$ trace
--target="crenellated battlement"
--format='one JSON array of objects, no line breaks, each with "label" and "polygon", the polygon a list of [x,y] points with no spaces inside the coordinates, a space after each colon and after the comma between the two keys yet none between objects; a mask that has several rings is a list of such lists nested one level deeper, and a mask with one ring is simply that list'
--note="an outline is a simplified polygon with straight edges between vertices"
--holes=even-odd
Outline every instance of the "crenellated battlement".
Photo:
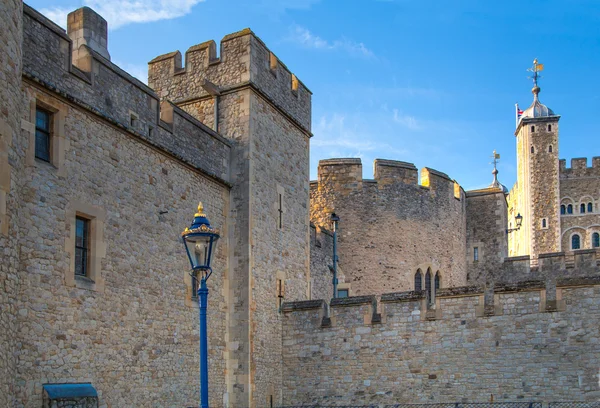
[{"label": "crenellated battlement", "polygon": [[[466,252],[466,203],[464,190],[446,174],[429,168],[423,168],[420,173],[421,185],[417,182],[419,174],[413,163],[378,159],[374,160],[374,180],[363,179],[361,158],[338,158],[319,161],[318,180],[310,183],[311,221],[317,226],[329,229],[331,213],[335,212],[340,218],[340,229],[343,235],[339,238],[340,266],[352,295],[375,294],[411,288],[415,272],[419,268],[443,271],[446,284],[459,286],[466,283],[465,258],[448,255]],[[361,279],[366,270],[370,276],[381,276],[385,279]]]},{"label": "crenellated battlement", "polygon": [[[73,52],[73,42],[64,30],[30,7],[24,4],[24,33],[23,74],[31,83],[60,98],[87,110],[120,128],[186,162],[223,182],[227,182],[229,175],[227,163],[224,159],[229,157],[230,142],[166,100],[161,100],[153,90],[121,69],[99,53],[85,44],[79,46],[76,59],[72,58]],[[32,102],[37,98],[36,94],[31,94]],[[90,8],[87,13],[94,13]]]},{"label": "crenellated battlement", "polygon": [[373,186],[374,182],[380,190],[387,186],[402,185],[418,187],[426,189],[433,194],[443,194],[450,191],[452,197],[459,199],[464,198],[464,193],[456,181],[451,179],[447,174],[425,167],[421,170],[420,185],[418,182],[419,174],[415,164],[406,162],[382,159],[374,159],[374,180],[364,179],[362,172],[362,162],[360,158],[334,158],[319,161],[318,170],[318,181],[311,183],[311,188],[318,188],[322,185],[328,185],[334,189],[339,188],[340,192],[347,193],[353,190],[363,188],[363,182]]},{"label": "crenellated battlement", "polygon": [[304,129],[310,131],[310,119],[311,92],[275,55],[253,31],[247,28],[238,32],[227,35],[220,41],[220,52],[217,56],[216,41],[210,40],[191,47],[185,52],[185,63],[183,64],[181,52],[176,51],[158,56],[149,62],[149,85],[162,97],[168,98],[178,104],[212,97],[216,94],[205,86],[205,80],[216,86],[219,95],[228,93],[244,86],[251,86],[288,115]]},{"label": "crenellated battlement", "polygon": [[560,159],[559,164],[559,169],[561,178],[593,177],[600,177],[600,157],[597,156],[592,158],[591,162],[592,166],[588,167],[588,158],[573,158],[570,163],[570,167],[566,166],[566,159]]}]

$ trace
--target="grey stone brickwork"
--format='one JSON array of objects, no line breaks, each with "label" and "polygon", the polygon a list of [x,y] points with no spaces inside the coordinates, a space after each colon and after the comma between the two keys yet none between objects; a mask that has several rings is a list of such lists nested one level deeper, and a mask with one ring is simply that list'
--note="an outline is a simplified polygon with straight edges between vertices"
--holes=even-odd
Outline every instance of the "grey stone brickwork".
[{"label": "grey stone brickwork", "polygon": [[331,307],[330,326],[322,325],[325,307],[303,308],[301,303],[284,307],[284,405],[365,405],[403,403],[468,402],[503,401],[560,401],[564,400],[595,401],[600,391],[597,378],[599,344],[597,332],[600,288],[598,279],[586,282],[560,282],[560,311],[545,312],[544,284],[497,288],[492,314],[485,316],[483,305],[483,292],[450,290],[438,294],[435,316],[425,311],[422,297],[394,294],[381,296],[381,323],[372,323],[373,306],[368,302],[355,302],[344,307]]},{"label": "grey stone brickwork", "polygon": [[[333,252],[333,233],[326,229],[317,227],[311,222],[310,231],[310,261],[311,283],[311,288],[310,299],[331,299],[333,291],[332,281],[333,275],[330,266],[332,266]],[[345,279],[341,270],[338,276],[339,282],[345,283]]]},{"label": "grey stone brickwork", "polygon": [[22,187],[23,164],[18,159],[24,155],[24,147],[20,137],[21,125],[19,114],[23,107],[21,95],[22,53],[22,2],[18,0],[9,0],[0,2],[0,19],[2,26],[0,34],[0,245],[0,406],[15,406],[15,373],[17,362],[18,338],[16,337],[19,282],[19,240],[21,235],[19,225],[19,215]]},{"label": "grey stone brickwork", "polygon": [[354,295],[373,294],[414,289],[414,275],[419,268],[425,274],[429,267],[434,275],[438,270],[442,276],[441,287],[461,286],[466,284],[466,222],[465,195],[461,188],[445,174],[427,168],[421,169],[421,185],[417,184],[417,170],[413,164],[379,159],[375,161],[375,180],[363,180],[361,159],[332,159],[319,161],[318,181],[311,183],[311,221],[318,226],[328,227],[330,214],[334,212],[340,217],[339,248],[340,267]]},{"label": "grey stone brickwork", "polygon": [[277,60],[254,33],[247,29],[223,38],[218,59],[214,40],[187,49],[185,67],[181,65],[181,55],[178,51],[157,57],[149,63],[149,84],[161,97],[169,99],[191,115],[215,128],[232,143],[231,169],[232,199],[231,239],[235,249],[230,255],[231,270],[228,324],[228,389],[223,401],[233,406],[264,406],[272,400],[276,403],[281,399],[281,323],[279,310],[280,296],[287,300],[308,299],[310,286],[309,243],[309,185],[310,91]]},{"label": "grey stone brickwork", "polygon": [[[587,158],[571,159],[571,166],[567,169],[565,160],[560,160],[560,204],[565,206],[573,205],[573,214],[561,214],[560,218],[561,224],[561,238],[563,251],[571,250],[571,240],[573,233],[581,236],[581,249],[593,248],[592,237],[594,233],[600,233],[600,157],[593,157],[591,167],[587,167]],[[580,211],[582,203],[585,207],[585,212]],[[589,211],[590,203],[592,211]]]},{"label": "grey stone brickwork", "polygon": [[502,266],[504,258],[508,256],[506,225],[507,227],[507,204],[504,192],[497,188],[487,188],[482,190],[466,191],[466,249],[467,281],[471,284],[477,283],[484,284],[488,275]]}]

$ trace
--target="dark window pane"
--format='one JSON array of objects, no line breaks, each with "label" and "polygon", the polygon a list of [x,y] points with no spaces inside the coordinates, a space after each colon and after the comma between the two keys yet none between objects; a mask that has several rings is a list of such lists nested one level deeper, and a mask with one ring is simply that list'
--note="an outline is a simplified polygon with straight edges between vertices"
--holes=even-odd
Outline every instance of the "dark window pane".
[{"label": "dark window pane", "polygon": [[592,245],[595,249],[596,248],[600,247],[600,234],[598,233],[594,233],[592,237]]},{"label": "dark window pane", "polygon": [[588,203],[588,210],[587,208],[588,213],[594,212],[593,211],[593,205],[592,203]]},{"label": "dark window pane", "polygon": [[439,272],[436,272],[435,279],[435,283],[434,285],[436,293],[437,291],[440,287],[440,276]]},{"label": "dark window pane", "polygon": [[564,215],[566,212],[566,210],[565,205],[561,205],[560,209],[560,213]]},{"label": "dark window pane", "polygon": [[572,248],[573,250],[578,249],[580,249],[580,236],[576,234],[572,236]]},{"label": "dark window pane", "polygon": [[431,276],[431,272],[429,268],[425,276],[425,288],[427,300],[427,304],[431,304],[432,298],[432,293]]},{"label": "dark window pane", "polygon": [[573,212],[573,208],[571,204],[570,203],[567,207],[567,212],[568,214],[572,214]]},{"label": "dark window pane", "polygon": [[37,109],[36,112],[36,121],[35,144],[35,157],[45,161],[50,161],[50,113],[43,110]]},{"label": "dark window pane", "polygon": [[416,272],[415,277],[415,290],[419,291],[422,290],[422,274],[420,269]]},{"label": "dark window pane", "polygon": [[76,252],[75,261],[75,274],[83,276],[87,276],[88,260],[89,248],[88,244],[89,228],[89,220],[77,216],[76,221],[76,237],[75,248]]},{"label": "dark window pane", "polygon": [[585,213],[586,208],[585,204],[581,204],[580,207],[580,213],[583,213],[581,214]]},{"label": "dark window pane", "polygon": [[338,297],[341,298],[345,298],[349,297],[349,291],[346,289],[342,289],[338,290]]},{"label": "dark window pane", "polygon": [[49,135],[39,130],[36,130],[35,147],[35,157],[41,159],[45,161],[49,161]]}]

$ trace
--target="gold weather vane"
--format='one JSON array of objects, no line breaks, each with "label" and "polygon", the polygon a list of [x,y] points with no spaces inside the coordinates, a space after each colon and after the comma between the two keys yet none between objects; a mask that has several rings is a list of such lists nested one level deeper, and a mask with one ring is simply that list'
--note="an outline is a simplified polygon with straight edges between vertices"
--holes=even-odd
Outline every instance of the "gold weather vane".
[{"label": "gold weather vane", "polygon": [[535,58],[533,62],[533,66],[526,71],[528,71],[534,73],[528,78],[533,79],[534,85],[534,87],[538,87],[537,81],[539,77],[540,79],[542,75],[539,75],[539,72],[543,71],[544,67],[544,65],[539,63],[537,58]]}]

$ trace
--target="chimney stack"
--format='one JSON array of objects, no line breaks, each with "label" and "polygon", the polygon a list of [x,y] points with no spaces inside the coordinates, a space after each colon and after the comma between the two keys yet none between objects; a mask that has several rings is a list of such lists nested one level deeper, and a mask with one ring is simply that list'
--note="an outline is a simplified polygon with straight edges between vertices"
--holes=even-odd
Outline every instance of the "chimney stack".
[{"label": "chimney stack", "polygon": [[89,7],[82,7],[68,14],[67,28],[67,32],[73,43],[73,53],[72,58],[75,65],[79,58],[79,48],[84,44],[101,55],[110,61],[110,56],[107,47],[108,42],[107,37],[107,23],[105,19]]}]

